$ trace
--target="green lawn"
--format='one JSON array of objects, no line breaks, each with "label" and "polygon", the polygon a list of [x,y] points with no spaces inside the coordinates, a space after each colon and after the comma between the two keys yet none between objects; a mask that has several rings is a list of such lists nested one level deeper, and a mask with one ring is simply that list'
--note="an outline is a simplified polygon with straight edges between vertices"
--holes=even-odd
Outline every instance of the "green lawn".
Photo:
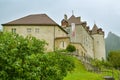
[{"label": "green lawn", "polygon": [[[105,80],[102,78],[106,75],[109,75],[107,74],[106,73],[102,74],[98,73],[90,72],[87,71],[79,60],[75,59],[75,64],[76,68],[74,69],[75,70],[70,73],[68,73],[68,75],[63,79],[66,80]],[[108,74],[110,75],[112,74]]]}]

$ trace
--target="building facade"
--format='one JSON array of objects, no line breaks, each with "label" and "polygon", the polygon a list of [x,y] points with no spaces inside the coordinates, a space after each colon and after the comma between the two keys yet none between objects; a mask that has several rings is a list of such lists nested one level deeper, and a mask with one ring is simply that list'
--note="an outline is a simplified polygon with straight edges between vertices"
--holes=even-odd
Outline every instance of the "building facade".
[{"label": "building facade", "polygon": [[68,20],[67,15],[64,15],[64,19],[61,22],[61,26],[58,25],[58,24],[45,14],[35,14],[33,15],[29,15],[19,19],[3,24],[2,24],[4,33],[5,32],[9,32],[16,33],[25,37],[28,36],[33,36],[37,38],[37,39],[44,40],[48,43],[47,47],[46,45],[47,51],[54,51],[56,49],[66,49],[66,47],[70,44],[74,45],[76,47],[78,55],[81,56],[86,56],[92,58],[103,59],[107,58],[105,56],[105,48],[104,37],[104,33],[101,28],[98,28],[95,23],[92,30],[89,29],[89,26],[87,26],[87,22],[83,22],[80,17],[75,17],[73,14]]},{"label": "building facade", "polygon": [[[104,35],[104,31],[102,31],[102,29],[97,27],[95,23],[92,30],[91,31],[88,25],[87,27],[87,22],[83,21],[85,22],[81,21],[81,18],[80,17],[76,17],[73,15],[69,18],[67,20],[67,15],[64,15],[64,18],[61,22],[61,26],[69,33],[68,35],[70,38],[71,42],[78,43],[79,45],[79,43],[84,47],[86,51],[83,51],[85,52],[84,55],[85,55],[92,58],[96,58],[101,60],[102,59],[106,59],[105,50],[105,46]],[[84,53],[82,52],[80,52],[78,53],[82,55]]]},{"label": "building facade", "polygon": [[3,25],[3,31],[5,32],[9,32],[16,33],[25,37],[28,36],[33,36],[37,38],[37,39],[44,40],[48,43],[48,46],[46,47],[47,51],[54,51],[56,47],[57,48],[65,49],[66,47],[69,43],[68,33],[55,22],[45,14],[34,14],[36,15],[31,15],[15,20],[1,25]]}]

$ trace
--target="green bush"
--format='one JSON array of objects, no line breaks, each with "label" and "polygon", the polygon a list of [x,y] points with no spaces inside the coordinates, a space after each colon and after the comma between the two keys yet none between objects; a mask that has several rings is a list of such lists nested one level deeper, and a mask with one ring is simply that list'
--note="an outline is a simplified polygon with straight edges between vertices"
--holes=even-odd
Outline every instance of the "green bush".
[{"label": "green bush", "polygon": [[118,68],[120,68],[120,51],[111,51],[108,55],[108,60],[111,64],[113,67],[117,69]]},{"label": "green bush", "polygon": [[60,52],[57,52],[45,53],[45,48],[43,47],[47,44],[45,43],[47,42],[39,40],[34,37],[31,37],[29,36],[25,38],[16,34],[4,33],[2,33],[0,37],[0,80],[62,80],[65,75],[66,77],[67,72],[72,70],[74,67],[74,63],[72,59],[73,58],[69,56],[64,54],[60,54]]},{"label": "green bush", "polygon": [[71,45],[68,45],[66,49],[68,52],[72,52],[76,51],[76,50],[75,46]]}]

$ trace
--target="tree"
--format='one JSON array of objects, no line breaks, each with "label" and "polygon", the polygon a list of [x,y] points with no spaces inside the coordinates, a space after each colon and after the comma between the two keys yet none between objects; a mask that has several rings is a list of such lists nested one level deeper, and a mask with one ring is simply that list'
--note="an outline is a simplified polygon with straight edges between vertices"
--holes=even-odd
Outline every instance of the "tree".
[{"label": "tree", "polygon": [[37,79],[37,77],[35,76],[40,75],[36,73],[39,73],[39,69],[38,71],[37,68],[40,68],[38,63],[39,61],[37,56],[39,56],[39,55],[44,53],[44,47],[46,43],[45,41],[41,41],[33,37],[29,36],[25,38],[16,34],[6,33],[2,33],[0,37],[0,78],[2,78],[4,80],[12,80],[23,79],[21,80],[28,79]]},{"label": "tree", "polygon": [[74,63],[71,57],[67,55],[63,54],[59,54],[58,52],[45,53],[45,49],[44,47],[47,43],[44,41],[39,40],[34,37],[29,36],[25,38],[16,34],[6,33],[2,33],[0,37],[0,80],[62,80],[65,75],[66,75],[68,71],[71,71],[74,67]]},{"label": "tree", "polygon": [[111,51],[108,56],[108,60],[112,65],[112,66],[116,68],[120,68],[120,51]]},{"label": "tree", "polygon": [[44,76],[41,76],[40,80],[63,80],[63,79],[67,74],[69,72],[73,70],[75,66],[73,59],[74,58],[69,55],[65,53],[62,53],[58,51],[56,52],[51,52],[47,54],[44,55],[44,57],[46,57],[44,61],[42,62],[45,64],[46,64],[42,70],[43,73],[46,73],[42,75]]},{"label": "tree", "polygon": [[76,50],[75,46],[71,45],[68,45],[66,49],[67,51],[72,52],[76,51]]}]

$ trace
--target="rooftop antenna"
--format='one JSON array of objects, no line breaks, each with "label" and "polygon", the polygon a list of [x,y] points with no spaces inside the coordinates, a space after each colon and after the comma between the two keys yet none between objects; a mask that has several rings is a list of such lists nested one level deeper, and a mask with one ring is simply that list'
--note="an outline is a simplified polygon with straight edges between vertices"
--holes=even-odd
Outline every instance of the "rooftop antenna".
[{"label": "rooftop antenna", "polygon": [[74,15],[74,11],[72,9],[72,15]]},{"label": "rooftop antenna", "polygon": [[96,21],[94,19],[94,24],[96,24]]}]

